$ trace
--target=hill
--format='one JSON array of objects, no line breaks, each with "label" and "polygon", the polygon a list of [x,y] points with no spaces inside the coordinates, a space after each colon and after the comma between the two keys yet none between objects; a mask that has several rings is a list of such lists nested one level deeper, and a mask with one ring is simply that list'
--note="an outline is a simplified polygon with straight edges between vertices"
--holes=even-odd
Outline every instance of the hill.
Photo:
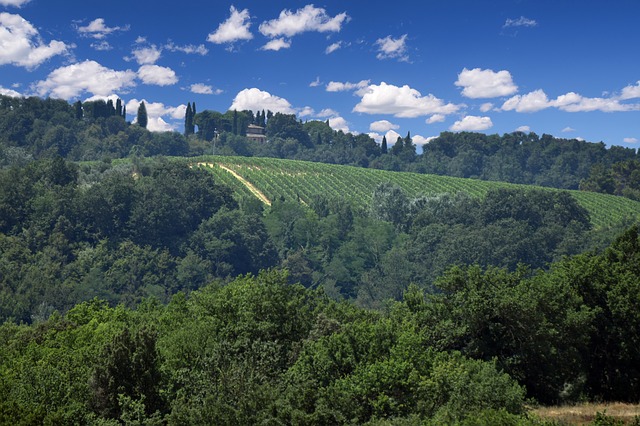
[{"label": "hill", "polygon": [[[204,156],[186,160],[207,169],[217,177],[218,181],[233,188],[237,196],[258,196],[256,190],[263,196],[262,201],[267,203],[280,197],[290,200],[298,200],[307,204],[311,203],[314,197],[320,194],[331,197],[346,197],[358,208],[367,208],[370,204],[373,192],[380,183],[391,182],[401,187],[409,197],[463,192],[475,197],[480,197],[486,194],[489,190],[499,188],[516,188],[543,189],[549,191],[559,191],[552,188],[434,175],[405,172],[395,172],[357,167],[291,160],[267,158],[216,156]],[[568,192],[589,212],[592,224],[596,228],[614,226],[627,219],[636,219],[640,217],[640,203],[626,198],[597,193],[573,190]]]}]

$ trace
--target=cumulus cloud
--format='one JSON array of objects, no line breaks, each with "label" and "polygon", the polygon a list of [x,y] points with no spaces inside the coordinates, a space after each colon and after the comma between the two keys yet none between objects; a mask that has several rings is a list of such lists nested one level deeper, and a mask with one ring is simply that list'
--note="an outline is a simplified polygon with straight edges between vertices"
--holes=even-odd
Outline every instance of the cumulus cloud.
[{"label": "cumulus cloud", "polygon": [[291,105],[286,99],[273,95],[268,92],[255,88],[248,88],[242,90],[237,94],[228,110],[249,110],[253,111],[262,110],[270,110],[274,112],[279,112],[287,114],[294,114],[295,112]]},{"label": "cumulus cloud", "polygon": [[298,111],[298,116],[301,117],[307,117],[315,115],[315,111],[312,107],[308,106],[305,106],[305,107]]},{"label": "cumulus cloud", "polygon": [[625,100],[627,99],[640,98],[640,81],[639,81],[634,85],[629,85],[624,88],[623,89],[621,94],[620,99]]},{"label": "cumulus cloud", "polygon": [[527,133],[531,131],[530,126],[524,125],[522,125],[515,129],[515,131],[520,132],[522,132]]},{"label": "cumulus cloud", "polygon": [[46,44],[41,38],[38,32],[34,26],[19,15],[2,12],[0,16],[0,65],[10,64],[27,68],[28,69],[33,69],[54,56],[67,53],[74,46],[65,44],[64,42],[54,40]]},{"label": "cumulus cloud", "polygon": [[330,108],[325,108],[316,114],[317,116],[322,118],[334,116],[339,116],[339,113],[336,111]]},{"label": "cumulus cloud", "polygon": [[639,141],[637,138],[633,137],[627,137],[623,139],[623,142],[633,144],[638,143]]},{"label": "cumulus cloud", "polygon": [[[133,99],[126,103],[126,108],[129,115],[136,116],[140,103],[144,101],[148,119],[147,129],[154,132],[171,131],[177,128],[177,124],[171,124],[164,119],[180,120],[183,119],[186,112],[186,105],[180,105],[176,107],[166,106],[162,103],[158,102],[150,102],[145,99],[141,100]],[[134,117],[134,123],[136,120]]]},{"label": "cumulus cloud", "polygon": [[180,52],[188,54],[196,54],[204,56],[208,53],[208,49],[202,44],[196,46],[192,44],[186,45],[177,45],[172,42],[170,42],[163,46],[166,50],[173,52]]},{"label": "cumulus cloud", "polygon": [[370,80],[362,80],[358,83],[344,82],[338,82],[332,81],[328,83],[326,87],[326,91],[331,92],[348,91],[362,89],[368,87]]},{"label": "cumulus cloud", "polygon": [[460,73],[454,85],[463,87],[462,95],[469,98],[491,98],[511,95],[517,92],[518,88],[514,83],[511,75],[509,71],[503,70],[496,72],[490,69],[483,70],[479,68],[469,69],[464,68]]},{"label": "cumulus cloud", "polygon": [[88,93],[105,96],[115,92],[122,92],[136,85],[135,81],[137,74],[132,70],[118,71],[107,68],[94,61],[88,60],[83,62],[61,67],[51,72],[46,79],[35,83],[34,87],[37,93],[41,96],[51,96],[68,100],[77,97],[83,93]]},{"label": "cumulus cloud", "polygon": [[517,112],[534,112],[548,108],[554,107],[567,112],[588,112],[592,111],[611,112],[629,111],[640,110],[640,105],[636,104],[622,104],[618,98],[601,98],[597,97],[591,98],[583,96],[574,92],[569,92],[563,95],[558,96],[555,100],[550,100],[543,90],[539,89],[524,95],[517,95],[504,102],[501,109],[507,111],[515,110]]},{"label": "cumulus cloud", "polygon": [[197,84],[192,84],[189,88],[190,92],[197,94],[217,94],[215,95],[222,93],[222,90],[218,89],[214,90],[212,86],[200,83],[195,83]]},{"label": "cumulus cloud", "polygon": [[483,103],[480,107],[480,111],[483,112],[487,112],[493,109],[494,106],[493,103],[487,102],[488,103]]},{"label": "cumulus cloud", "polygon": [[18,92],[14,90],[5,88],[1,86],[0,87],[0,95],[8,96],[13,97],[22,97],[22,95]]},{"label": "cumulus cloud", "polygon": [[161,57],[162,49],[154,45],[150,45],[152,46],[138,48],[132,51],[134,58],[139,65],[143,65],[154,64]]},{"label": "cumulus cloud", "polygon": [[426,120],[427,125],[428,124],[432,124],[445,121],[446,116],[442,114],[434,114]]},{"label": "cumulus cloud", "polygon": [[333,43],[332,44],[328,46],[325,50],[325,54],[329,54],[339,49],[343,46],[343,42],[341,41]]},{"label": "cumulus cloud", "polygon": [[469,116],[465,116],[462,120],[456,121],[450,128],[450,130],[455,132],[468,131],[479,131],[486,130],[492,127],[493,125],[490,117]]},{"label": "cumulus cloud", "polygon": [[424,136],[418,135],[413,135],[412,138],[413,143],[418,146],[423,146],[427,144],[431,141],[437,138],[439,136],[422,137]]},{"label": "cumulus cloud", "polygon": [[409,60],[406,50],[407,51],[406,39],[408,35],[404,34],[399,38],[394,39],[391,35],[379,39],[374,43],[378,48],[378,53],[376,57],[379,59],[397,59],[404,62]]},{"label": "cumulus cloud", "polygon": [[350,132],[349,128],[348,123],[343,117],[338,116],[336,117],[332,117],[328,119],[329,123],[329,125],[333,130],[338,131],[343,131],[344,133],[348,133]]},{"label": "cumulus cloud", "polygon": [[309,87],[317,87],[321,85],[321,82],[319,76],[317,78],[309,84]]},{"label": "cumulus cloud", "polygon": [[291,46],[291,42],[283,38],[279,38],[268,41],[265,45],[261,47],[261,50],[267,50],[278,51],[282,49],[286,49],[290,47]]},{"label": "cumulus cloud", "polygon": [[25,4],[29,2],[31,0],[0,0],[0,5],[5,6],[9,6],[20,7]]},{"label": "cumulus cloud", "polygon": [[359,103],[354,107],[353,111],[358,112],[372,114],[390,114],[398,117],[409,118],[437,114],[447,115],[456,112],[460,106],[449,103],[446,103],[432,95],[422,96],[420,92],[406,85],[400,87],[381,82],[380,85],[371,85],[360,91],[362,97]]},{"label": "cumulus cloud", "polygon": [[329,16],[323,8],[318,8],[310,4],[294,12],[287,9],[282,10],[278,18],[268,21],[263,22],[259,27],[259,31],[264,35],[273,38],[284,36],[291,37],[304,32],[339,32],[343,24],[350,19],[346,12],[341,13],[333,17]]},{"label": "cumulus cloud", "polygon": [[380,120],[378,121],[372,122],[369,127],[370,130],[376,132],[387,132],[388,130],[395,129],[399,129],[399,125],[394,124],[387,120]]},{"label": "cumulus cloud", "polygon": [[516,19],[508,18],[502,28],[517,27],[534,27],[538,25],[537,21],[522,16]]},{"label": "cumulus cloud", "polygon": [[215,44],[231,44],[238,41],[252,40],[253,36],[249,29],[251,25],[249,10],[245,9],[238,11],[234,6],[230,6],[230,16],[227,20],[220,24],[216,30],[208,35],[207,40],[208,41]]},{"label": "cumulus cloud", "polygon": [[77,30],[80,35],[87,37],[91,37],[97,39],[103,39],[110,34],[116,31],[128,31],[130,26],[120,27],[118,26],[114,27],[110,27],[106,26],[103,18],[97,18],[89,23],[87,26],[77,27]]},{"label": "cumulus cloud", "polygon": [[171,68],[154,65],[142,65],[138,71],[138,76],[143,83],[149,85],[154,85],[163,86],[172,85],[178,82],[178,79],[175,72]]}]

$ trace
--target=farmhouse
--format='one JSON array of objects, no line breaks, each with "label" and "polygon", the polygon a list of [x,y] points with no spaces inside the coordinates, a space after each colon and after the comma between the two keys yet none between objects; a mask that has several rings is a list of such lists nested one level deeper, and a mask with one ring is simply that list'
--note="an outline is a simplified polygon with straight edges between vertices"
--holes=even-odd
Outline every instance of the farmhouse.
[{"label": "farmhouse", "polygon": [[266,137],[264,133],[264,127],[258,126],[253,124],[249,124],[246,131],[246,136],[249,140],[257,142],[266,142]]}]

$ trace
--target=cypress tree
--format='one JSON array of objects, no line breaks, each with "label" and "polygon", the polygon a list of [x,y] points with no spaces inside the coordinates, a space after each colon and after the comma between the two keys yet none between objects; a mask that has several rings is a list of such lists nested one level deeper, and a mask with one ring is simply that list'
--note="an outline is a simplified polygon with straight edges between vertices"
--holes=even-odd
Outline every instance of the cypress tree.
[{"label": "cypress tree", "polygon": [[109,99],[106,104],[106,107],[105,116],[108,117],[115,115],[116,111],[116,108],[115,108],[112,100],[110,99]]},{"label": "cypress tree", "polygon": [[234,110],[233,114],[232,131],[233,134],[236,135],[238,134],[238,115],[237,110]]},{"label": "cypress tree", "polygon": [[125,120],[126,122],[126,105],[123,105],[122,110],[122,116]]},{"label": "cypress tree", "polygon": [[83,112],[82,105],[81,101],[78,100],[74,105],[75,115],[76,119],[81,120],[83,117]]},{"label": "cypress tree", "polygon": [[386,136],[383,136],[382,142],[381,145],[381,150],[382,154],[386,154],[388,151],[388,146]]},{"label": "cypress tree", "polygon": [[139,106],[137,114],[137,122],[141,127],[146,128],[148,123],[148,118],[146,108],[144,101],[142,101]]},{"label": "cypress tree", "polygon": [[184,133],[185,137],[193,133],[192,126],[193,128],[193,114],[190,103],[188,103],[185,115]]},{"label": "cypress tree", "polygon": [[120,98],[119,98],[116,100],[115,113],[118,116],[122,116],[122,102]]}]

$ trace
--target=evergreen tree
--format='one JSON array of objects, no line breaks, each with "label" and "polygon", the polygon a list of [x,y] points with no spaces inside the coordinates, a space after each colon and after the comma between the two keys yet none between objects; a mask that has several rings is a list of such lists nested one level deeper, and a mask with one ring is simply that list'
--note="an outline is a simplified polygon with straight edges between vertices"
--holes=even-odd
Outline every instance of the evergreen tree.
[{"label": "evergreen tree", "polygon": [[126,122],[126,105],[123,105],[122,110],[122,116],[125,120]]},{"label": "evergreen tree", "polygon": [[116,102],[115,111],[116,115],[119,116],[123,116],[122,111],[122,102],[120,98],[118,98]]},{"label": "evergreen tree", "polygon": [[148,118],[146,108],[144,101],[142,101],[139,106],[137,114],[137,122],[141,127],[146,128],[148,123]]},{"label": "evergreen tree", "polygon": [[388,150],[388,146],[386,136],[383,136],[382,142],[381,145],[381,153],[383,154],[387,154]]},{"label": "evergreen tree", "polygon": [[193,121],[193,114],[190,103],[188,103],[185,115],[184,133],[185,137],[193,133],[193,126],[194,128]]},{"label": "evergreen tree", "polygon": [[232,127],[232,132],[234,135],[238,135],[238,115],[237,110],[234,110],[233,112]]},{"label": "evergreen tree", "polygon": [[84,117],[83,116],[82,102],[78,100],[74,105],[75,115],[76,119],[80,120]]},{"label": "evergreen tree", "polygon": [[110,98],[106,103],[106,107],[105,116],[108,117],[115,115],[116,109],[114,106],[113,102]]},{"label": "evergreen tree", "polygon": [[266,121],[267,117],[266,116],[265,111],[263,108],[261,116],[261,120],[259,124],[260,126],[265,127],[266,127]]},{"label": "evergreen tree", "polygon": [[196,106],[195,102],[193,102],[192,107],[192,114],[194,118],[196,114],[197,113],[196,110]]}]

